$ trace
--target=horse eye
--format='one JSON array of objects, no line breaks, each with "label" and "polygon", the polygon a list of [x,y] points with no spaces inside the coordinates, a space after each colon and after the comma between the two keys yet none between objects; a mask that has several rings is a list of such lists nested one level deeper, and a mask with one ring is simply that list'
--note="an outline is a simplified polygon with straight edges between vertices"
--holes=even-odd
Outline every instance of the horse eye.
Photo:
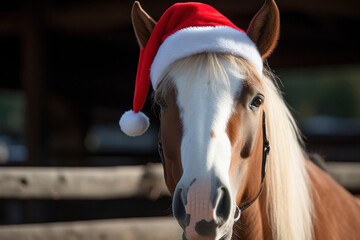
[{"label": "horse eye", "polygon": [[250,105],[250,108],[253,110],[258,110],[262,104],[263,103],[263,99],[261,97],[257,96],[252,100],[252,101]]},{"label": "horse eye", "polygon": [[156,100],[157,104],[162,108],[160,109],[163,109],[167,107],[167,104],[164,98],[161,97]]}]

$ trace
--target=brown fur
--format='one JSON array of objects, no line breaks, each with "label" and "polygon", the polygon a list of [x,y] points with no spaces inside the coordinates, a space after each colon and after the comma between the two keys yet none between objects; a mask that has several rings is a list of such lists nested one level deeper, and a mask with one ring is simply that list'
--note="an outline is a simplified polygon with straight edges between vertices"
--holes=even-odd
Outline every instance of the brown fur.
[{"label": "brown fur", "polygon": [[167,186],[171,194],[173,194],[176,186],[182,175],[181,154],[180,148],[182,136],[182,125],[179,113],[179,109],[176,103],[176,95],[174,89],[167,92],[164,100],[168,106],[161,110],[161,136],[163,147],[164,160],[166,166]]},{"label": "brown fur", "polygon": [[[237,182],[243,186],[243,188],[238,190],[237,195],[237,200],[236,204],[239,206],[245,204],[255,198],[259,190],[261,177],[260,171],[254,171],[254,169],[261,169],[262,149],[262,144],[261,118],[262,108],[255,112],[251,111],[248,106],[254,96],[259,92],[260,92],[261,86],[257,81],[255,86],[245,83],[237,101],[235,109],[237,109],[230,118],[227,127],[227,131],[232,147],[232,156],[229,175],[235,178],[239,175],[240,169],[247,168],[245,179],[229,179],[233,182]],[[250,180],[252,184],[245,184]]]},{"label": "brown fur", "polygon": [[352,195],[336,182],[328,175],[313,163],[311,161],[307,161],[308,169],[314,187],[313,191],[313,195],[316,213],[315,214],[315,239],[326,239],[328,240],[343,239],[355,240],[360,238],[360,232],[359,228],[360,224],[360,200]]},{"label": "brown fur", "polygon": [[[240,169],[246,166],[246,174],[245,178],[238,182],[243,186],[237,192],[236,204],[239,206],[243,205],[254,199],[260,189],[261,175],[261,169],[263,145],[263,135],[261,122],[263,109],[259,110],[260,115],[253,115],[247,111],[248,105],[251,100],[257,93],[261,93],[262,86],[258,79],[249,78],[244,84],[242,91],[239,96],[236,108],[236,111],[230,119],[228,123],[227,131],[233,147],[231,163],[229,175],[236,178]],[[234,223],[232,240],[256,239],[272,239],[272,232],[268,221],[266,209],[266,191],[263,191],[258,200],[249,208],[244,211],[239,221]],[[241,156],[246,142],[251,142],[248,156]],[[237,181],[232,178],[233,182]],[[251,139],[254,135],[255,139]]]},{"label": "brown fur", "polygon": [[[271,232],[268,225],[266,215],[262,215],[262,210],[265,209],[265,205],[262,205],[263,201],[262,203],[259,198],[259,201],[257,201],[248,209],[242,213],[241,220],[235,223],[233,228],[234,234],[233,232],[232,240],[244,240],[248,239],[250,240],[254,239],[259,240],[264,239],[264,236],[266,233],[265,229],[267,229],[270,234],[265,236],[271,236]],[[270,238],[265,238],[268,239]]]},{"label": "brown fur", "polygon": [[[315,211],[314,216],[315,220],[314,231],[316,240],[336,240],[341,239],[354,240],[359,239],[360,234],[358,228],[360,225],[360,200],[348,192],[336,182],[326,173],[310,161],[307,161],[308,170],[310,174],[313,185],[313,194],[315,206]],[[232,239],[260,239],[272,240],[272,235],[267,218],[265,202],[266,194],[264,190],[258,201],[243,213],[240,221],[235,223],[234,228],[234,234]]]}]

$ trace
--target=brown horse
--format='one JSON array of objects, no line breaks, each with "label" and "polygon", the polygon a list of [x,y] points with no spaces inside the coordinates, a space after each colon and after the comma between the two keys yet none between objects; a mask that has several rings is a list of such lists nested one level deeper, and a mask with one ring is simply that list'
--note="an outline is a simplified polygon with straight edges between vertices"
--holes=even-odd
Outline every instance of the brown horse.
[{"label": "brown horse", "polygon": [[[168,67],[156,87],[155,100],[161,107],[161,141],[159,148],[163,160],[167,186],[173,197],[173,213],[184,231],[183,235],[184,239],[279,239],[283,240],[338,239],[360,239],[360,202],[319,168],[309,161],[303,148],[298,128],[284,102],[273,77],[269,71],[258,72],[253,65],[244,59],[230,54],[205,52],[200,53],[177,60]],[[256,45],[263,60],[274,50],[279,34],[279,13],[274,1],[268,0],[250,23],[247,34]],[[140,46],[145,46],[156,23],[136,2],[132,14],[134,27]],[[269,142],[272,148],[269,153]]]}]

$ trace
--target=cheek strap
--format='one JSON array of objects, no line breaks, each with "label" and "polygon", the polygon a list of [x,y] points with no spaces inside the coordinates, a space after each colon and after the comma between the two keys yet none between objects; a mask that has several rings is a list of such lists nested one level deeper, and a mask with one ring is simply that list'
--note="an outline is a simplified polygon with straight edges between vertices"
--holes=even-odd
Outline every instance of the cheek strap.
[{"label": "cheek strap", "polygon": [[241,213],[249,207],[258,199],[262,192],[263,188],[263,184],[265,177],[266,167],[268,155],[270,151],[270,145],[267,134],[266,123],[266,118],[265,111],[263,111],[262,123],[263,141],[263,147],[262,162],[261,177],[261,181],[259,191],[255,198],[249,202],[239,207],[237,206],[236,205],[236,209],[238,213],[236,214],[235,221],[236,221],[241,218],[240,217]]},{"label": "cheek strap", "polygon": [[158,140],[159,138],[158,143],[158,151],[160,158],[163,168],[164,174],[165,182],[166,184],[167,179],[166,170],[166,166],[164,157],[162,144],[161,139],[161,126],[159,129]]}]

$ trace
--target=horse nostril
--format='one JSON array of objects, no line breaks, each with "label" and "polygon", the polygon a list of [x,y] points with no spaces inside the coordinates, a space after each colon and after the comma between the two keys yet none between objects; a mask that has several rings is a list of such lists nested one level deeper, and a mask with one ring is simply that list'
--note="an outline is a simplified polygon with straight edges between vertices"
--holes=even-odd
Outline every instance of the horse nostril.
[{"label": "horse nostril", "polygon": [[188,218],[189,218],[186,213],[185,207],[185,203],[182,196],[182,188],[178,188],[173,197],[173,212],[174,216],[177,220],[178,221],[180,226],[184,229],[188,224],[189,220]]},{"label": "horse nostril", "polygon": [[218,197],[216,201],[215,208],[216,218],[219,225],[223,224],[228,219],[230,215],[231,205],[231,198],[229,192],[226,187],[221,187],[219,190]]}]

